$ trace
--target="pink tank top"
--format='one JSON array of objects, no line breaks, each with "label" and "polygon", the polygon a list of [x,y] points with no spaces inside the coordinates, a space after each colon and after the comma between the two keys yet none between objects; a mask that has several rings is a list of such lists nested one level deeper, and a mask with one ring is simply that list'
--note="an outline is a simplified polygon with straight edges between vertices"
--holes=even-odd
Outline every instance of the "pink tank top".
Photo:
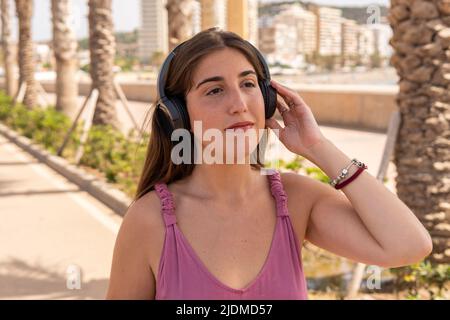
[{"label": "pink tank top", "polygon": [[161,201],[162,213],[166,228],[165,238],[156,281],[156,299],[183,300],[222,300],[229,299],[238,300],[243,299],[288,300],[307,299],[307,287],[300,255],[301,251],[293,228],[290,219],[287,206],[287,196],[283,188],[279,172],[274,170],[272,174],[267,175],[270,185],[270,191],[276,202],[277,221],[269,253],[262,268],[254,280],[244,288],[240,289],[232,288],[218,280],[206,267],[190,245],[177,225],[173,197],[166,184],[160,183],[155,185],[155,189]]}]

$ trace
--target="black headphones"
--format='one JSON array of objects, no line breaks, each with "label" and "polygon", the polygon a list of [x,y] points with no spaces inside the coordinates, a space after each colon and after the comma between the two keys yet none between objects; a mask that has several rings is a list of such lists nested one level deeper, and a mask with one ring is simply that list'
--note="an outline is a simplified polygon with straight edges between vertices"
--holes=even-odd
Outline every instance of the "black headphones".
[{"label": "black headphones", "polygon": [[[165,85],[167,72],[171,62],[175,55],[176,55],[176,49],[186,42],[182,42],[173,49],[163,63],[158,76],[157,89],[160,99],[157,103],[156,107],[156,111],[160,108],[166,110],[171,120],[171,124],[167,124],[166,121],[162,121],[164,128],[168,134],[171,134],[172,130],[183,128],[189,130],[190,128],[190,122],[185,100],[175,96],[166,96],[165,91]],[[276,109],[277,93],[275,89],[270,84],[270,76],[269,69],[264,58],[257,48],[248,41],[244,40],[253,48],[259,59],[263,67],[264,75],[264,79],[260,79],[258,82],[263,96],[265,108],[265,118],[268,119],[272,117]]]}]

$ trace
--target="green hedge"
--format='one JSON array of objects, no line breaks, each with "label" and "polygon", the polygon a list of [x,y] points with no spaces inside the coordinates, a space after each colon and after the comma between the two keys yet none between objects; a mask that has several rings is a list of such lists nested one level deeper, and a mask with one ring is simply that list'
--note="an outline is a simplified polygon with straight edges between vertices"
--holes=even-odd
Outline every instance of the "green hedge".
[{"label": "green hedge", "polygon": [[[391,272],[396,276],[395,285],[396,291],[407,290],[408,294],[407,298],[411,300],[424,299],[436,300],[439,299],[445,299],[448,294],[448,285],[450,278],[450,264],[432,264],[430,261],[426,260],[409,266],[391,269]],[[424,289],[426,292],[421,291],[420,289]]]},{"label": "green hedge", "polygon": [[[88,134],[87,142],[84,147],[83,156],[80,160],[80,165],[92,168],[101,173],[107,181],[114,184],[132,198],[136,190],[137,184],[144,160],[148,139],[148,134],[144,134],[139,142],[135,142],[130,138],[135,136],[135,131],[130,131],[128,137],[109,126],[93,126]],[[12,107],[12,99],[0,90],[0,121],[20,134],[44,146],[50,153],[55,154],[63,142],[65,136],[72,124],[70,118],[58,111],[52,106],[45,108],[38,107],[30,109],[21,104]],[[72,162],[79,145],[83,123],[80,122],[72,134],[62,156]]]}]

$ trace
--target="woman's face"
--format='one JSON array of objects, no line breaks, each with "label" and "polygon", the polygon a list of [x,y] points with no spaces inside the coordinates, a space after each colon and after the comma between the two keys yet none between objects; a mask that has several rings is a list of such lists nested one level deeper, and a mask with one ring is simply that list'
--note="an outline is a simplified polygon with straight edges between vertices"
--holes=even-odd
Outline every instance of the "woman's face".
[{"label": "woman's face", "polygon": [[[253,123],[253,127],[245,131],[246,136],[252,132],[256,134],[256,143],[252,143],[251,139],[246,139],[245,151],[234,148],[236,153],[247,155],[255,149],[260,138],[259,131],[265,128],[265,112],[263,96],[259,87],[257,75],[252,65],[241,52],[235,49],[225,48],[214,52],[204,57],[199,64],[193,74],[193,86],[186,96],[186,101],[192,130],[194,130],[194,121],[201,121],[203,134],[206,130],[214,128],[219,130],[223,136],[223,152],[228,152],[229,148],[225,141],[226,134],[231,132],[236,135],[243,134],[244,131],[227,130],[228,127],[238,122],[249,121]],[[211,142],[203,142],[204,147]]]}]

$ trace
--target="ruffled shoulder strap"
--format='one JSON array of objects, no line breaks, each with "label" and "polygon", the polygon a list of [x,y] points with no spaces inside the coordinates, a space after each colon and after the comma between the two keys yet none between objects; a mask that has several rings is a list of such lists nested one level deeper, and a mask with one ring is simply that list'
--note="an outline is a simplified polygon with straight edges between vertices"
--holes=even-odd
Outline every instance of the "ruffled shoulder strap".
[{"label": "ruffled shoulder strap", "polygon": [[287,195],[282,184],[280,172],[277,170],[273,170],[268,174],[268,178],[270,182],[270,186],[271,192],[276,201],[277,211],[277,216],[288,216]]},{"label": "ruffled shoulder strap", "polygon": [[163,218],[167,227],[175,223],[176,223],[175,207],[172,193],[169,190],[165,183],[158,183],[154,186],[157,194],[160,199]]}]

